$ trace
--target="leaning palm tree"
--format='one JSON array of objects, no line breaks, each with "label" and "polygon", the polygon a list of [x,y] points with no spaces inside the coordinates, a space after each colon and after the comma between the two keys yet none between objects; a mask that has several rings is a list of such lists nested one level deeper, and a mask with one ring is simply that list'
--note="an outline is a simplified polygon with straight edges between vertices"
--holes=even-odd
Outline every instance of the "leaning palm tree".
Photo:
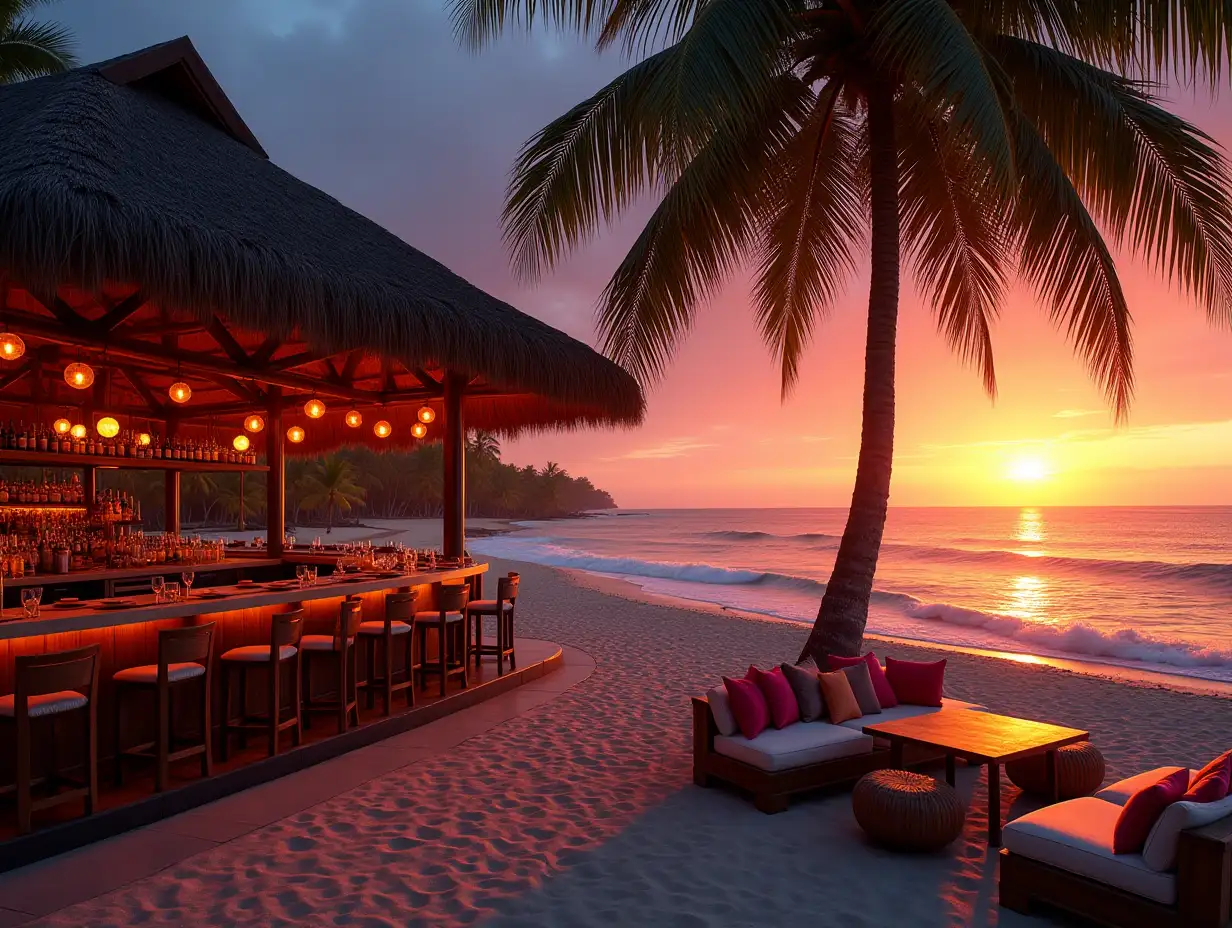
[{"label": "leaning palm tree", "polygon": [[600,298],[599,328],[607,352],[647,383],[660,375],[706,299],[740,266],[754,266],[753,304],[762,335],[780,362],[784,396],[796,380],[800,356],[864,254],[871,258],[860,451],[849,518],[805,653],[859,653],[889,500],[895,415],[894,375],[901,266],[906,257],[944,337],[996,394],[991,329],[1014,277],[1027,281],[1085,362],[1119,419],[1128,411],[1133,389],[1130,313],[1109,245],[1121,246],[1150,263],[1224,323],[1232,305],[1232,222],[1228,165],[1210,138],[1158,104],[1154,81],[1173,75],[1217,85],[1232,36],[1232,7],[1216,0],[546,0],[453,0],[455,23],[466,42],[485,44],[510,22],[576,29],[641,60],[542,130],[526,144],[514,168],[503,219],[517,271],[533,279],[648,191],[662,199]]},{"label": "leaning palm tree", "polygon": [[75,66],[76,62],[73,52],[74,42],[70,31],[55,23],[36,22],[31,16],[34,9],[47,4],[47,0],[0,0],[0,83],[9,83],[63,71]]},{"label": "leaning palm tree", "polygon": [[309,510],[325,510],[327,515],[327,533],[332,532],[332,525],[335,512],[348,513],[355,506],[362,504],[366,497],[366,490],[357,483],[357,474],[351,462],[333,454],[319,462],[307,473],[302,482],[303,494],[299,504]]}]

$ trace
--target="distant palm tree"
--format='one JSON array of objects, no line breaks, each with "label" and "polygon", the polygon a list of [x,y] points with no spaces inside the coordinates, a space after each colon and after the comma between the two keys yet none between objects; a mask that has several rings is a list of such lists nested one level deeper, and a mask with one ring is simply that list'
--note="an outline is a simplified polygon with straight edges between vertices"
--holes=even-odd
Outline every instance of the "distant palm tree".
[{"label": "distant palm tree", "polygon": [[73,53],[74,39],[69,30],[55,23],[36,22],[29,16],[35,8],[46,4],[49,0],[0,0],[0,83],[9,83],[64,71],[74,67],[77,63]]},{"label": "distant palm tree", "polygon": [[1205,0],[451,0],[460,35],[481,45],[512,24],[527,27],[537,20],[593,36],[643,59],[533,136],[515,164],[503,219],[518,271],[534,278],[648,192],[663,199],[601,296],[599,326],[607,352],[645,382],[660,376],[699,310],[738,267],[755,267],[754,309],[763,336],[780,360],[783,393],[790,391],[810,337],[866,256],[871,258],[860,450],[849,517],[806,653],[859,653],[888,509],[895,426],[895,372],[901,266],[907,256],[944,337],[995,393],[991,331],[1015,276],[1025,279],[1084,360],[1119,418],[1127,413],[1133,386],[1129,307],[1105,235],[1161,270],[1223,323],[1232,319],[1232,184],[1223,154],[1207,135],[1159,105],[1156,80],[1172,74],[1220,87],[1232,38],[1232,4]]},{"label": "distant palm tree", "polygon": [[348,513],[354,506],[362,505],[366,497],[366,490],[357,483],[357,474],[352,463],[334,454],[317,463],[305,476],[302,483],[304,492],[300,503],[306,509],[325,510],[327,515],[327,533],[331,532],[335,512]]},{"label": "distant palm tree", "polygon": [[224,512],[232,519],[237,520],[237,530],[244,531],[246,516],[258,514],[264,510],[266,505],[266,496],[265,487],[254,479],[243,479],[246,475],[228,475],[229,479],[221,482],[218,487],[215,500]]},{"label": "distant palm tree", "polygon": [[541,472],[541,476],[547,479],[552,480],[568,475],[557,462],[547,461]]},{"label": "distant palm tree", "polygon": [[499,461],[501,452],[500,442],[496,435],[490,432],[479,430],[473,433],[469,443],[471,453],[478,457],[484,457]]}]

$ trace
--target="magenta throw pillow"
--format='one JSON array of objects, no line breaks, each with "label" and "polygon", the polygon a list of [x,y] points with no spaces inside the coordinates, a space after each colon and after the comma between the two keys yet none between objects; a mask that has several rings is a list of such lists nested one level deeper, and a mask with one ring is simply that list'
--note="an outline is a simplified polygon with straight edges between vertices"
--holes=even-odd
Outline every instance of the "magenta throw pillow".
[{"label": "magenta throw pillow", "polygon": [[831,656],[827,657],[831,670],[839,670],[863,662],[868,666],[871,681],[882,710],[898,706],[900,701],[888,680],[885,673],[874,652],[869,652],[859,658],[851,658]]},{"label": "magenta throw pillow", "polygon": [[769,708],[762,691],[753,680],[723,677],[723,682],[728,695],[729,706],[741,733],[744,737],[752,739],[766,729],[770,722]]},{"label": "magenta throw pillow", "polygon": [[783,672],[777,667],[768,672],[750,666],[749,673],[765,698],[769,711],[771,722],[776,729],[781,729],[800,720],[799,706],[793,689]]},{"label": "magenta throw pillow", "polygon": [[1114,827],[1113,840],[1113,854],[1129,854],[1141,852],[1152,829],[1167,807],[1179,800],[1185,794],[1189,780],[1189,770],[1181,769],[1140,790],[1132,795],[1123,807]]},{"label": "magenta throw pillow", "polygon": [[900,704],[941,707],[944,685],[945,659],[934,662],[919,662],[899,660],[887,656],[885,675]]},{"label": "magenta throw pillow", "polygon": [[1209,763],[1196,774],[1189,783],[1188,791],[1182,796],[1182,801],[1202,803],[1219,801],[1228,797],[1232,784],[1232,751],[1229,751]]}]

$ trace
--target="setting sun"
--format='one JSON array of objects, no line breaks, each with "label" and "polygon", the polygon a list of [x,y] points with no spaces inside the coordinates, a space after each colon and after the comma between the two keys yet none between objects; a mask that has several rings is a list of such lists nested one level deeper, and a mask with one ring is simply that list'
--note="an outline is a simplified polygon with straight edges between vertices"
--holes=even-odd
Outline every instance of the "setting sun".
[{"label": "setting sun", "polygon": [[1045,461],[1041,458],[1032,456],[1033,457],[1021,457],[1011,461],[1008,473],[1009,479],[1020,482],[1039,482],[1049,477],[1049,469]]}]

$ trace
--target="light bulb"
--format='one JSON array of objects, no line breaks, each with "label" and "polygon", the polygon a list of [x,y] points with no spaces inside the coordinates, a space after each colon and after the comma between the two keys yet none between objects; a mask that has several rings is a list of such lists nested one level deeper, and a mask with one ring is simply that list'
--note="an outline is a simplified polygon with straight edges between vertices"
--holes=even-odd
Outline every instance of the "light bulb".
[{"label": "light bulb", "polygon": [[19,359],[25,354],[25,343],[20,337],[14,333],[8,332],[0,333],[0,357],[10,361]]},{"label": "light bulb", "polygon": [[423,406],[418,411],[417,415],[420,422],[426,424],[433,422],[435,418],[435,412],[430,406]]},{"label": "light bulb", "polygon": [[147,432],[141,432],[137,437],[139,444],[144,447],[150,445],[152,441],[152,436]]},{"label": "light bulb", "polygon": [[177,381],[171,385],[168,392],[171,399],[176,402],[181,404],[186,403],[191,399],[192,393],[191,387],[186,383]]},{"label": "light bulb", "polygon": [[247,451],[250,446],[250,442],[247,436],[243,434],[240,434],[235,436],[232,443],[235,450],[242,452]]},{"label": "light bulb", "polygon": [[353,409],[348,411],[345,417],[345,421],[348,426],[353,428],[357,428],[361,426],[363,421],[362,414],[357,410]]},{"label": "light bulb", "polygon": [[319,419],[325,414],[326,410],[325,404],[314,397],[306,403],[303,409],[305,414],[310,418],[315,419]]},{"label": "light bulb", "polygon": [[298,426],[292,426],[287,431],[286,435],[287,439],[293,443],[299,443],[303,441],[305,437],[305,432],[303,428]]},{"label": "light bulb", "polygon": [[411,427],[411,432],[414,437],[418,439],[421,439],[425,437],[428,431],[427,426],[421,422],[417,422]]},{"label": "light bulb", "polygon": [[73,362],[66,367],[64,373],[65,382],[71,387],[77,389],[86,389],[92,385],[95,378],[94,371],[89,365],[82,362]]},{"label": "light bulb", "polygon": [[378,437],[383,439],[389,437],[392,431],[392,428],[389,422],[385,420],[379,420],[374,426],[374,434]]},{"label": "light bulb", "polygon": [[70,428],[70,433],[73,438],[81,440],[86,438],[88,434],[88,431],[84,424],[75,424]]},{"label": "light bulb", "polygon": [[263,418],[258,415],[254,414],[245,418],[244,427],[247,431],[254,433],[258,433],[262,431],[265,424]]},{"label": "light bulb", "polygon": [[53,424],[54,431],[59,435],[63,435],[70,432],[72,425],[68,419],[64,418],[58,418]]},{"label": "light bulb", "polygon": [[99,434],[106,438],[111,438],[116,436],[120,430],[119,422],[111,416],[101,418],[97,423],[96,428]]}]

